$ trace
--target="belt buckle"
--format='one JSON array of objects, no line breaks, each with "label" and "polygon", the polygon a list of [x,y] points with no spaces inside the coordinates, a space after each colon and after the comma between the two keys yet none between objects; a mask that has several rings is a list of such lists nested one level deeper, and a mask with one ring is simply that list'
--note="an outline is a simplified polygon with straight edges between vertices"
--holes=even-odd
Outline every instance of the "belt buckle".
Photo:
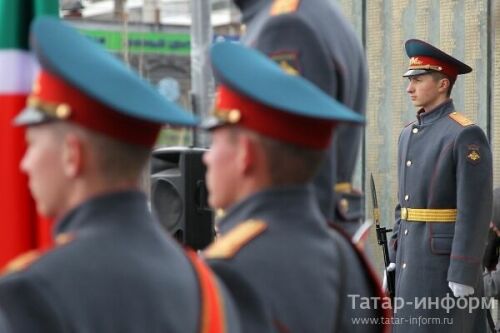
[{"label": "belt buckle", "polygon": [[403,207],[402,209],[401,207],[401,219],[402,219],[406,220],[408,217],[408,212],[407,208]]}]

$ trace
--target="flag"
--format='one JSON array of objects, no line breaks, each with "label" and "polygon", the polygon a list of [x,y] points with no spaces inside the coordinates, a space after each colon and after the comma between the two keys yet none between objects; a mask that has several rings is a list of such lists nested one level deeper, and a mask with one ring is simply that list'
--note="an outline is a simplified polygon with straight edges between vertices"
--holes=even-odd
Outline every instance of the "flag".
[{"label": "flag", "polygon": [[32,19],[39,15],[51,15],[58,16],[58,0],[0,0],[0,267],[19,254],[42,245],[48,241],[47,232],[48,224],[42,224],[36,214],[35,207],[27,186],[27,178],[19,171],[19,164],[25,149],[24,129],[12,127],[12,120],[24,106],[27,95],[31,88],[33,77],[37,68],[34,59],[28,52],[29,44],[29,28]]}]

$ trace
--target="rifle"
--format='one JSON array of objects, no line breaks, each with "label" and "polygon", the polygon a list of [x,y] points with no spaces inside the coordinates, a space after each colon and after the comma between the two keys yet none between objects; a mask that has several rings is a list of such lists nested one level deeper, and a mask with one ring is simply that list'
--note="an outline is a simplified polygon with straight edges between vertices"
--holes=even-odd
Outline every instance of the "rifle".
[{"label": "rifle", "polygon": [[[380,226],[380,222],[379,220],[380,214],[379,212],[377,196],[373,175],[370,175],[371,179],[371,191],[373,206],[373,217],[375,222],[376,228],[376,234],[378,243],[382,248],[384,260],[385,267],[387,268],[390,263],[389,254],[388,250],[387,233],[392,231],[392,229],[388,229]],[[386,275],[387,287],[390,299],[394,299],[395,293],[395,271],[388,271],[385,268]]]}]

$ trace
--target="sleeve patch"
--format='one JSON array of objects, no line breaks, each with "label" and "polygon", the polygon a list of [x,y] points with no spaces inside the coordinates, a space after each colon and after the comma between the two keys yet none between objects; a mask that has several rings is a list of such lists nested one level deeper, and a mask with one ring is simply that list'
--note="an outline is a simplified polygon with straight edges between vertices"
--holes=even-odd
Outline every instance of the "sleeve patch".
[{"label": "sleeve patch", "polygon": [[229,231],[229,232],[219,238],[205,250],[204,254],[206,258],[215,259],[226,259],[234,257],[236,253],[267,229],[267,224],[261,220],[247,220]]},{"label": "sleeve patch", "polygon": [[291,13],[297,11],[298,7],[300,3],[300,0],[275,0],[272,5],[270,11],[270,16],[275,16],[283,14]]},{"label": "sleeve patch", "polygon": [[474,125],[474,122],[469,119],[462,114],[457,112],[453,112],[448,116],[462,126],[464,127],[472,125]]},{"label": "sleeve patch", "polygon": [[297,52],[293,51],[280,51],[272,53],[268,56],[279,65],[284,72],[290,75],[300,75],[300,70],[299,61]]},{"label": "sleeve patch", "polygon": [[480,146],[471,144],[472,145],[468,145],[468,149],[466,155],[467,161],[472,164],[479,164],[481,160],[481,157],[479,151],[479,147]]}]

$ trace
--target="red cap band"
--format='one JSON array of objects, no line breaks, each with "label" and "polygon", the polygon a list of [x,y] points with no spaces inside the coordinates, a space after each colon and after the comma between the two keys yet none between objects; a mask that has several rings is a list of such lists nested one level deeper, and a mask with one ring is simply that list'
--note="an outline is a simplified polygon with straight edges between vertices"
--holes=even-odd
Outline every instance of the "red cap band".
[{"label": "red cap band", "polygon": [[457,77],[459,71],[457,67],[449,63],[442,61],[438,59],[426,56],[416,56],[410,58],[410,63],[408,69],[428,69],[437,71],[441,72],[450,78],[450,80],[455,81]]},{"label": "red cap band", "polygon": [[90,129],[105,134],[121,141],[150,147],[154,145],[161,126],[160,124],[155,123],[124,115],[101,103],[73,87],[58,77],[42,69],[37,78],[31,97],[36,97],[44,103],[56,105],[59,104],[64,104],[68,105],[70,109],[68,117],[64,119],[70,121]]},{"label": "red cap band", "polygon": [[220,85],[217,90],[216,113],[223,119],[228,119],[221,114],[228,114],[236,110],[239,111],[239,116],[231,124],[236,124],[272,138],[300,146],[315,149],[324,149],[328,147],[336,121],[319,119],[294,114],[267,106],[251,99],[232,90],[226,86]]}]

